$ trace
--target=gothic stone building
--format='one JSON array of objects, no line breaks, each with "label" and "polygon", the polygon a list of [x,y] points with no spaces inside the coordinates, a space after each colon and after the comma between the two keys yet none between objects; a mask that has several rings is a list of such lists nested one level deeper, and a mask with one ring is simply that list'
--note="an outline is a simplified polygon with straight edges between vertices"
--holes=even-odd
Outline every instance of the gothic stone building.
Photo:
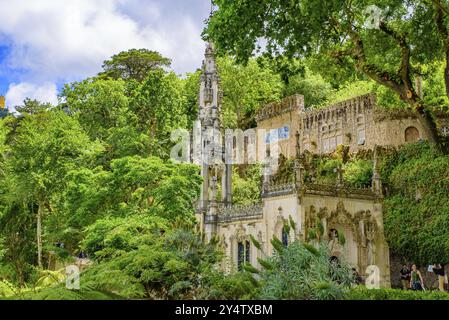
[{"label": "gothic stone building", "polygon": [[[258,129],[265,129],[266,135],[257,137],[257,161],[263,161],[272,142],[270,136],[274,131],[281,155],[295,160],[294,175],[285,181],[272,180],[267,174],[264,179],[261,203],[249,206],[232,205],[232,167],[215,162],[202,165],[202,175],[204,179],[197,217],[201,228],[208,240],[214,237],[220,238],[228,260],[222,267],[228,272],[236,271],[245,261],[258,266],[257,258],[262,257],[262,253],[254,247],[250,240],[251,235],[262,244],[264,252],[272,252],[271,239],[275,236],[286,243],[298,238],[305,239],[310,229],[315,227],[318,218],[325,228],[324,236],[332,243],[332,255],[345,260],[364,276],[368,266],[376,266],[379,273],[380,287],[390,287],[390,254],[384,235],[381,185],[376,160],[374,167],[373,184],[371,188],[351,188],[345,185],[341,179],[334,185],[320,185],[304,181],[305,170],[302,161],[305,151],[319,154],[332,152],[341,144],[349,146],[352,152],[378,148],[375,146],[399,145],[427,138],[417,116],[408,111],[389,113],[377,107],[375,95],[366,95],[319,110],[306,110],[303,96],[295,95],[280,102],[270,104],[260,110],[257,115]],[[221,108],[219,86],[220,81],[215,63],[213,47],[210,43],[207,47],[201,80],[200,105],[199,119],[203,133],[223,131],[220,121]],[[217,140],[209,133],[202,143],[203,153],[212,153],[223,156]],[[342,246],[333,238],[336,230],[344,233],[346,241]],[[285,232],[284,223],[291,218],[296,224],[296,229]],[[440,122],[441,129],[447,133],[447,121],[443,118]],[[219,182],[222,186],[221,199],[217,199]]]}]

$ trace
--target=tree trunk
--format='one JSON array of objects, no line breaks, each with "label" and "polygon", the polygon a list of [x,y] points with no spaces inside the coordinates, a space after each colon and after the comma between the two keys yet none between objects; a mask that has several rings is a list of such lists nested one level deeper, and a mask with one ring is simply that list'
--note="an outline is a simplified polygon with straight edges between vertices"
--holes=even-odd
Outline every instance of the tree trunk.
[{"label": "tree trunk", "polygon": [[418,109],[417,116],[418,121],[419,121],[426,132],[428,137],[429,137],[429,142],[436,144],[437,148],[441,151],[444,151],[442,141],[439,135],[439,132],[437,126],[433,117],[427,108],[424,108],[421,110]]},{"label": "tree trunk", "polygon": [[42,218],[44,204],[41,201],[38,206],[37,219],[37,248],[38,260],[38,264],[39,268],[43,269],[42,256]]}]

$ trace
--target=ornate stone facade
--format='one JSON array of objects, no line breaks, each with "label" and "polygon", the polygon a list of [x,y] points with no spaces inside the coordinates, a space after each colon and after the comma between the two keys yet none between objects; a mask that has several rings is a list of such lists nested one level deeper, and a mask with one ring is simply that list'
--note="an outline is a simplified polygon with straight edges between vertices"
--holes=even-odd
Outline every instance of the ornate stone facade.
[{"label": "ornate stone facade", "polygon": [[[258,129],[263,129],[263,135],[257,134],[257,160],[267,166],[271,140],[270,132],[278,129],[281,134],[275,138],[283,158],[295,160],[289,175],[283,179],[274,179],[266,170],[262,188],[261,203],[249,206],[233,206],[231,191],[231,166],[203,165],[202,172],[204,181],[198,213],[198,221],[207,239],[218,237],[228,258],[222,268],[228,272],[236,271],[242,262],[247,261],[259,268],[257,259],[264,254],[249,241],[251,237],[257,238],[265,253],[274,251],[270,240],[276,237],[286,242],[296,239],[309,240],[309,232],[320,221],[332,255],[347,262],[364,277],[368,266],[376,266],[379,272],[379,284],[383,287],[390,287],[390,264],[389,249],[384,236],[382,201],[382,188],[378,167],[378,146],[395,146],[427,138],[420,122],[413,112],[388,112],[377,107],[375,95],[367,95],[339,103],[324,109],[310,110],[305,109],[303,96],[295,95],[280,102],[269,104],[257,113]],[[306,155],[330,153],[340,144],[346,145],[345,152],[366,152],[373,155],[374,161],[372,184],[371,188],[356,188],[345,185],[340,167],[336,183],[331,185],[316,184],[314,180],[305,181],[306,172],[309,176],[314,172],[305,163]],[[206,58],[201,79],[200,106],[200,119],[203,131],[209,128],[222,131],[219,114],[220,110],[219,79],[213,56],[213,46],[209,45],[206,51]],[[286,235],[284,228],[285,221],[293,220],[297,228]],[[449,122],[442,116],[438,121],[443,133],[446,128],[449,135]],[[223,185],[221,202],[217,198],[217,185],[220,178]],[[346,242],[338,241],[338,235],[344,235]],[[206,139],[202,145],[213,143]]]}]

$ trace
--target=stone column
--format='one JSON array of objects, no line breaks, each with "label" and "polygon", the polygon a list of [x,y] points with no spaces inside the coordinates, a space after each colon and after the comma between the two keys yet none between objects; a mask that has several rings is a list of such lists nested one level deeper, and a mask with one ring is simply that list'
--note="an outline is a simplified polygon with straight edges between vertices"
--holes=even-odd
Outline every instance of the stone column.
[{"label": "stone column", "polygon": [[209,205],[206,209],[207,211],[205,215],[205,222],[204,220],[206,242],[210,242],[213,237],[217,235],[218,217],[217,190],[217,180],[218,180],[216,176],[211,178],[211,191],[209,201]]},{"label": "stone column", "polygon": [[376,195],[377,197],[381,198],[383,194],[381,177],[379,167],[379,146],[375,145],[377,146],[374,146],[374,154],[373,156],[374,160],[373,169],[372,186],[372,190]]}]

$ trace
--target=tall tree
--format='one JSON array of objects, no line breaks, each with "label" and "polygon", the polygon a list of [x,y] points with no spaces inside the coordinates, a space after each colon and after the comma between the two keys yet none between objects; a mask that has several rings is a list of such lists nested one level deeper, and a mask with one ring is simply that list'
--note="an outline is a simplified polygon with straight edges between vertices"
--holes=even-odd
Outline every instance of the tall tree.
[{"label": "tall tree", "polygon": [[36,219],[37,259],[39,267],[43,267],[42,222],[45,214],[53,212],[51,197],[62,188],[62,181],[68,171],[88,163],[93,163],[98,152],[102,150],[100,144],[92,143],[75,118],[69,116],[61,111],[49,111],[30,116],[25,116],[17,128],[11,148],[11,154],[6,160],[5,166],[9,177],[9,189],[13,197],[14,202],[28,204],[35,212]]},{"label": "tall tree", "polygon": [[151,51],[146,49],[130,49],[132,50],[122,52],[113,56],[110,60],[106,60],[103,65],[104,71],[98,75],[101,78],[107,78],[128,80],[132,79],[141,82],[145,80],[149,72],[161,68],[171,66],[171,60],[162,56],[161,54],[155,51]]},{"label": "tall tree", "polygon": [[[310,0],[298,0],[288,1],[276,0],[250,1],[214,0],[219,9],[213,14],[205,33],[214,40],[219,50],[234,54],[240,59],[248,59],[253,53],[260,38],[267,39],[267,51],[274,56],[282,54],[292,57],[303,57],[319,54],[328,62],[350,67],[395,92],[401,99],[418,112],[419,118],[431,140],[440,144],[441,139],[431,112],[431,106],[425,105],[415,85],[415,76],[419,74],[419,64],[435,61],[444,57],[445,52],[449,54],[447,1],[439,0],[414,1],[396,0],[376,0],[377,7],[370,6],[373,2],[362,0],[334,0],[330,1]],[[449,75],[449,66],[445,72]]]},{"label": "tall tree", "polygon": [[235,60],[228,57],[222,57],[218,59],[218,64],[221,80],[221,88],[223,92],[223,108],[224,126],[231,128],[237,128],[246,129],[255,126],[255,112],[266,103],[281,99],[282,83],[280,76],[268,67],[264,68],[260,67],[256,60],[250,59],[246,65],[235,64]]},{"label": "tall tree", "polygon": [[35,114],[47,111],[53,107],[50,103],[43,103],[39,101],[34,99],[26,98],[21,106],[16,106],[15,108],[19,113],[26,114]]},{"label": "tall tree", "polygon": [[149,137],[150,155],[168,158],[172,144],[170,140],[171,132],[176,129],[181,128],[186,128],[188,124],[188,116],[186,108],[186,99],[183,93],[183,83],[173,72],[166,73],[162,70],[149,71],[148,78],[136,89],[133,98],[130,103],[130,109],[135,116],[138,130]]}]

